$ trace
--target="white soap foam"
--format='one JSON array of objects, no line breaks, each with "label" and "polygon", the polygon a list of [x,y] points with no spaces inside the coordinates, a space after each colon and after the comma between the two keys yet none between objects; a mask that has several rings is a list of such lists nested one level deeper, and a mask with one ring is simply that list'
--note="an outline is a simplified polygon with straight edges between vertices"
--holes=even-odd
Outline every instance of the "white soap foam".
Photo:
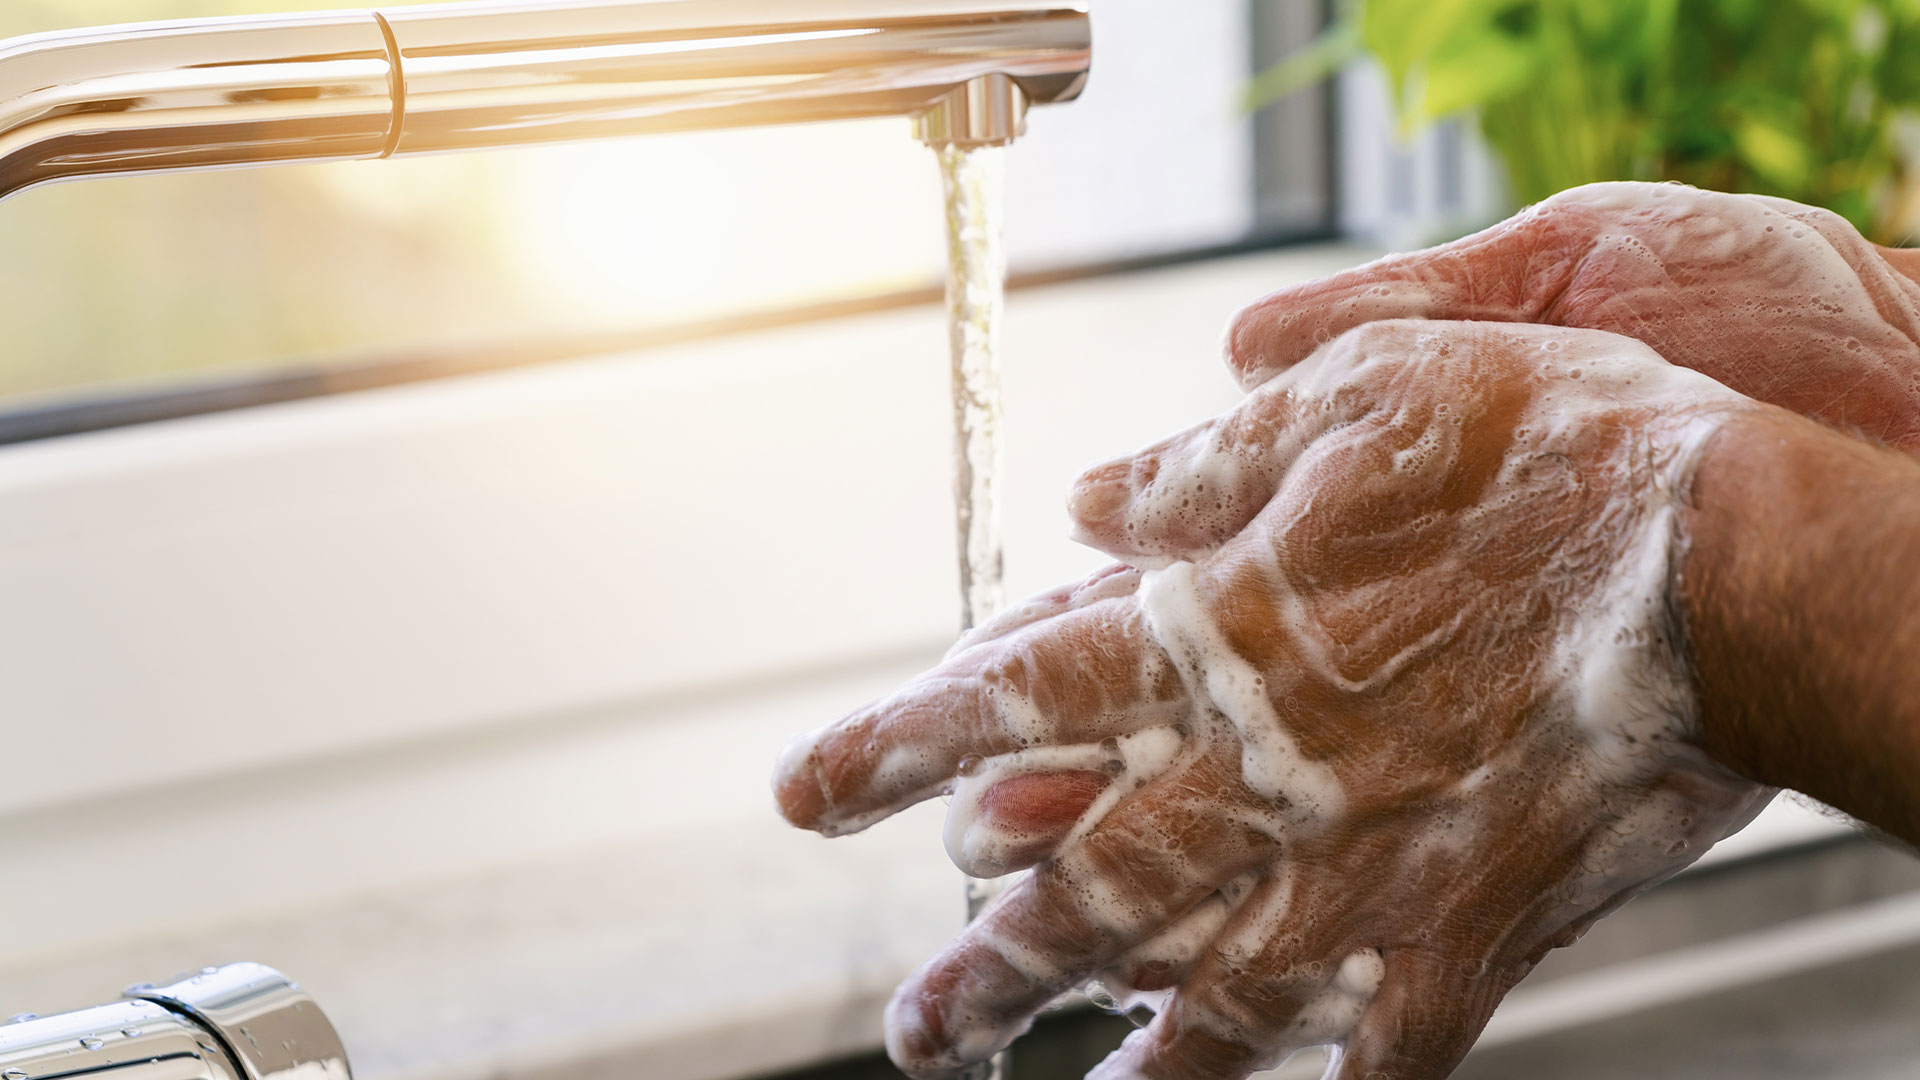
[{"label": "white soap foam", "polygon": [[961,636],[946,654],[949,659],[989,641],[1001,638],[1035,623],[1074,610],[1089,608],[1104,601],[1131,596],[1139,584],[1139,569],[1115,563],[1099,570],[1075,585],[1030,598],[1010,607]]},{"label": "white soap foam", "polygon": [[[1120,777],[1072,828],[1081,837],[1137,785],[1176,767],[1187,744],[1237,743],[1244,785],[1274,804],[1270,816],[1239,799],[1186,791],[1196,814],[1236,816],[1280,841],[1325,836],[1347,823],[1356,799],[1330,761],[1307,757],[1277,704],[1304,678],[1362,699],[1393,692],[1418,661],[1454,644],[1476,619],[1538,626],[1536,611],[1551,611],[1551,642],[1542,654],[1479,657],[1490,680],[1524,677],[1540,684],[1526,722],[1495,753],[1431,800],[1405,865],[1387,866],[1368,889],[1391,895],[1401,874],[1418,880],[1429,867],[1471,865],[1503,786],[1556,769],[1557,781],[1531,793],[1546,820],[1578,822],[1581,831],[1549,842],[1577,846],[1571,874],[1541,904],[1515,915],[1500,939],[1527,943],[1588,921],[1633,892],[1675,872],[1754,813],[1772,794],[1727,773],[1688,746],[1695,715],[1668,592],[1680,545],[1676,508],[1703,446],[1726,414],[1744,401],[1705,376],[1668,365],[1649,349],[1623,338],[1583,331],[1483,324],[1482,333],[1510,334],[1509,346],[1537,349],[1536,386],[1490,494],[1460,513],[1459,533],[1498,528],[1532,500],[1595,492],[1604,495],[1558,543],[1543,577],[1515,595],[1516,611],[1462,608],[1419,635],[1385,633],[1405,607],[1389,588],[1379,592],[1380,641],[1413,641],[1361,671],[1335,660],[1373,654],[1340,645],[1320,623],[1305,593],[1273,568],[1264,579],[1287,635],[1286,672],[1265,672],[1234,649],[1210,607],[1204,566],[1172,560],[1142,574],[1136,596],[1149,633],[1175,665],[1188,691],[1192,740],[1160,727],[1103,746],[1037,747],[985,763],[957,785],[948,846],[962,866],[994,870],[1021,838],[996,837],[979,804],[995,778],[1022,772],[1116,768]],[[1316,438],[1373,438],[1360,419],[1392,426],[1391,482],[1418,485],[1443,480],[1462,439],[1460,409],[1370,416],[1349,390],[1354,381],[1411,378],[1458,340],[1428,324],[1398,324],[1351,335],[1258,391],[1292,395]],[[1296,970],[1261,976],[1296,981],[1309,1003],[1296,1017],[1216,1016],[1222,1034],[1277,1059],[1302,1047],[1347,1040],[1381,982],[1391,952],[1365,946],[1338,957],[1302,957]],[[1257,911],[1221,896],[1204,902],[1112,968],[1123,975],[1130,959],[1182,966],[1207,950],[1228,964],[1253,964],[1288,933],[1291,888],[1262,889]],[[1094,921],[1120,935],[1153,929],[1135,896],[1075,862],[1070,841],[1059,856]],[[1612,443],[1600,441],[1604,416],[1642,404],[1657,406],[1657,425]],[[1283,531],[1312,511],[1313,491],[1302,491],[1260,526]],[[1232,441],[1187,441],[1183,454],[1236,456],[1264,452]],[[1199,462],[1209,486],[1243,478],[1245,465]],[[1106,1079],[1133,1075],[1124,1049],[1092,1075]],[[1466,576],[1466,567],[1440,561],[1433,580]],[[1158,1008],[1165,993],[1126,997],[1123,984],[1114,996]],[[1552,463],[1584,461],[1579,475]]]},{"label": "white soap foam", "polygon": [[1354,952],[1341,961],[1331,979],[1319,989],[1285,1029],[1280,1032],[1266,1067],[1276,1065],[1299,1050],[1344,1040],[1358,1022],[1384,978],[1384,962],[1379,951],[1370,948]]},{"label": "white soap foam", "polygon": [[1037,747],[976,762],[955,780],[943,837],[949,856],[962,871],[976,877],[998,877],[1027,867],[1036,836],[1021,831],[985,811],[987,798],[997,784],[1020,775],[1062,772],[1093,772],[1108,777],[1106,785],[1056,847],[1072,843],[1103,818],[1122,799],[1167,770],[1179,756],[1184,740],[1172,726],[1151,728],[1094,744]]},{"label": "white soap foam", "polygon": [[[1305,999],[1297,1011],[1275,1031],[1265,1016],[1248,1016],[1229,1021],[1215,1033],[1229,1039],[1245,1039],[1248,1029],[1263,1030],[1259,1053],[1251,1064],[1256,1071],[1276,1068],[1296,1053],[1311,1047],[1343,1044],[1371,1003],[1385,977],[1385,963],[1380,951],[1369,948],[1352,952],[1333,965],[1312,962],[1282,976],[1297,992],[1305,990]],[[1135,1064],[1152,1035],[1149,1029],[1132,1033],[1123,1044],[1088,1075],[1086,1080],[1148,1080]],[[1223,1018],[1206,1014],[1184,1017],[1184,1022],[1218,1026]],[[1135,994],[1135,1000],[1154,996]]]},{"label": "white soap foam", "polygon": [[[1349,273],[1371,282],[1305,303],[1290,294],[1256,304],[1247,332],[1229,326],[1230,359],[1246,363],[1242,384],[1251,386],[1273,374],[1261,361],[1262,343],[1298,341],[1310,325],[1319,346],[1328,327],[1399,318],[1473,318],[1474,314],[1569,323],[1638,336],[1676,362],[1700,369],[1753,396],[1798,408],[1819,408],[1826,419],[1842,424],[1867,423],[1871,434],[1916,449],[1920,444],[1920,337],[1920,287],[1889,265],[1855,229],[1829,211],[1772,198],[1625,182],[1587,185],[1560,193],[1485,231],[1435,250],[1385,257]],[[1825,401],[1802,392],[1827,386],[1840,391]],[[1507,277],[1524,268],[1524,281]]]},{"label": "white soap foam", "polygon": [[1123,525],[1130,561],[1144,570],[1165,566],[1173,559],[1152,540],[1178,522],[1193,535],[1217,533],[1233,524],[1227,521],[1240,504],[1243,489],[1260,481],[1250,474],[1260,472],[1265,455],[1251,456],[1229,444],[1222,428],[1204,427],[1193,429],[1162,449],[1162,456],[1179,478],[1180,483],[1163,483],[1158,477],[1135,487],[1130,496]]},{"label": "white soap foam", "polygon": [[1337,812],[1345,798],[1337,778],[1329,767],[1306,758],[1279,719],[1263,675],[1230,647],[1203,605],[1196,586],[1196,566],[1189,561],[1145,574],[1138,595],[1154,639],[1179,667],[1195,700],[1209,704],[1231,723],[1241,743],[1243,776],[1249,787],[1268,798],[1285,799],[1304,820],[1322,819]]},{"label": "white soap foam", "polygon": [[1199,904],[1144,943],[1129,950],[1119,961],[1096,977],[1092,985],[1116,1002],[1120,1011],[1128,1012],[1144,1007],[1158,1013],[1164,1008],[1172,986],[1188,971],[1216,939],[1224,925],[1245,898],[1254,878],[1244,875]]}]

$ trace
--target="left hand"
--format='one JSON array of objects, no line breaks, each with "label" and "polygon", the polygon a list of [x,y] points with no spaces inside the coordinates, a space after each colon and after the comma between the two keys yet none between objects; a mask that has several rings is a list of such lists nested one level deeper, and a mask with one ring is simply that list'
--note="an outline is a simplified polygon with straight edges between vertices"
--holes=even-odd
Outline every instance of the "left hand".
[{"label": "left hand", "polygon": [[1607,182],[1564,191],[1480,232],[1437,247],[1403,253],[1279,291],[1244,308],[1227,331],[1226,360],[1243,387],[1251,389],[1354,326],[1381,319],[1497,320],[1606,330],[1640,340],[1670,362],[1699,371],[1740,393],[1920,455],[1920,250],[1880,248],[1831,211],[1770,197],[1705,191],[1676,184]]},{"label": "left hand", "polygon": [[1050,999],[1099,975],[1116,991],[1154,993],[1160,1015],[1095,1072],[1097,1076],[1233,1080],[1312,1043],[1344,1043],[1341,1080],[1433,1080],[1452,1070],[1503,996],[1545,952],[1745,822],[1772,793],[1725,770],[1691,744],[1691,686],[1671,602],[1674,513],[1700,449],[1729,415],[1763,408],[1625,338],[1593,331],[1485,323],[1376,322],[1349,332],[1215,421],[1082,478],[1072,502],[1083,538],[1152,570],[1117,567],[1009,613],[964,641],[941,667],[791,748],[775,782],[783,813],[796,824],[831,834],[854,831],[944,790],[954,792],[947,847],[964,870],[985,876],[1036,868],[900,989],[889,1012],[889,1052],[913,1076],[948,1077],[1006,1045]]}]

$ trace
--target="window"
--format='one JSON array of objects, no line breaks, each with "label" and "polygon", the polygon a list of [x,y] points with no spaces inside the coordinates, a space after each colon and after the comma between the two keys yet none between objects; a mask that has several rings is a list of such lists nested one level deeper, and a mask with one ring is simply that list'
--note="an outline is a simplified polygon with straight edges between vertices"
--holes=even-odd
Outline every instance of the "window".
[{"label": "window", "polygon": [[[29,190],[0,206],[0,321],[13,343],[0,369],[0,441],[492,366],[655,340],[670,328],[721,331],[755,314],[934,289],[943,263],[935,166],[900,119],[668,136],[441,157],[89,181]],[[1157,19],[1151,0],[1101,0],[1095,76],[1079,102],[1033,111],[1030,136],[1010,150],[1008,227],[1015,273],[1087,266],[1324,229],[1330,212],[1325,107],[1311,94],[1251,121],[1236,105],[1240,87],[1254,61],[1308,39],[1319,20],[1311,5],[1288,5],[1252,48],[1247,0],[1186,4],[1178,20]],[[0,12],[0,33],[15,34],[119,20],[275,11],[311,5],[283,0],[38,0]]]}]

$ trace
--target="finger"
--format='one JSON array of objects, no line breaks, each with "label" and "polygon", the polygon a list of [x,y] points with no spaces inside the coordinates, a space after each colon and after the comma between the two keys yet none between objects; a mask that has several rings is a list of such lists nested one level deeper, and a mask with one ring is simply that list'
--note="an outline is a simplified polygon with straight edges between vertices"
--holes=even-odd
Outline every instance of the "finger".
[{"label": "finger", "polygon": [[949,808],[944,840],[950,858],[962,872],[978,878],[995,878],[1033,866],[1052,855],[1070,837],[1080,821],[1090,813],[1109,789],[1111,778],[1103,771],[1080,769],[1017,774],[982,786],[977,797],[959,793]]},{"label": "finger", "polygon": [[[1140,452],[1092,468],[1076,481],[1068,501],[1076,539],[1132,564],[1155,569],[1176,561],[1198,561],[1235,537],[1267,507],[1305,450],[1332,428],[1372,413],[1374,404],[1415,366],[1409,360],[1444,355],[1453,345],[1435,338],[1434,324],[1416,319],[1373,322],[1347,333],[1308,364],[1258,386],[1234,409]],[[1492,328],[1454,330],[1449,337],[1483,352]],[[1403,425],[1415,439],[1432,424]],[[1402,408],[1379,420],[1389,424],[1406,413]]]},{"label": "finger", "polygon": [[1891,269],[1912,283],[1920,286],[1920,249],[1912,248],[1892,248],[1874,244],[1874,250]]},{"label": "finger", "polygon": [[1427,952],[1396,951],[1387,958],[1385,979],[1346,1044],[1335,1080],[1430,1080],[1448,1075],[1470,1050],[1498,1004],[1518,977],[1496,969],[1483,974],[1463,974],[1459,965]]},{"label": "finger", "polygon": [[1126,1011],[1144,1004],[1157,1012],[1164,1010],[1167,994],[1190,975],[1227,922],[1252,891],[1258,879],[1248,873],[1236,878],[1152,938],[1129,951],[1099,976],[1100,983]]},{"label": "finger", "polygon": [[[1234,764],[1208,754],[1189,760],[1119,805],[1055,859],[1040,866],[900,988],[888,1009],[888,1047],[893,1060],[911,1076],[948,1077],[1002,1048],[1028,1026],[1037,1010],[1171,923],[1238,874],[1271,855],[1273,841],[1212,802],[1226,791],[1241,793]],[[1195,800],[1208,800],[1210,812],[1200,813]]]},{"label": "finger", "polygon": [[966,758],[991,758],[1039,745],[1089,743],[1146,727],[1176,723],[1185,712],[1186,692],[1178,673],[1152,637],[1135,601],[1116,597],[1026,628],[996,643],[962,653],[894,694],[792,744],[782,756],[774,778],[780,811],[794,824],[835,835],[858,830],[943,790]]},{"label": "finger", "polygon": [[1571,281],[1601,219],[1621,198],[1642,199],[1647,185],[1594,184],[1564,192],[1486,230],[1437,247],[1387,257],[1347,271],[1275,292],[1240,311],[1229,324],[1225,342],[1226,363],[1242,387],[1251,389],[1287,369],[1349,329],[1368,322],[1400,318],[1544,322],[1553,303]]},{"label": "finger", "polygon": [[1232,905],[1223,893],[1215,893],[1143,944],[1131,949],[1111,967],[1101,973],[1098,980],[1113,998],[1128,1010],[1140,1005],[1152,1006],[1156,1012],[1163,1007],[1166,994],[1187,977],[1198,963],[1208,945],[1231,915]]},{"label": "finger", "polygon": [[1136,592],[1140,581],[1140,570],[1121,563],[1113,563],[1096,570],[1083,580],[1028,599],[999,613],[991,619],[963,635],[948,651],[947,657],[952,658],[978,645],[1005,637],[1028,626],[1110,599],[1129,596]]},{"label": "finger", "polygon": [[1136,453],[1095,466],[1076,479],[1067,501],[1074,539],[1136,566],[1155,567],[1174,561],[1198,559],[1244,529],[1273,497],[1303,436],[1301,406],[1289,386],[1264,385],[1233,410]]},{"label": "finger", "polygon": [[1121,800],[1171,767],[1185,748],[1184,727],[1156,727],[1091,744],[1041,747],[994,759],[963,770],[955,785],[944,837],[948,853],[960,870],[977,877],[997,877],[1036,865],[1089,828]]},{"label": "finger", "polygon": [[1351,928],[1341,908],[1294,896],[1295,885],[1285,873],[1264,879],[1216,937],[1210,948],[1152,1024],[1122,1045],[1089,1079],[1132,1077],[1168,1078],[1197,1076],[1237,1078],[1276,1064],[1297,1049],[1341,1039],[1357,1022],[1380,981],[1382,965],[1376,950],[1350,946]]}]

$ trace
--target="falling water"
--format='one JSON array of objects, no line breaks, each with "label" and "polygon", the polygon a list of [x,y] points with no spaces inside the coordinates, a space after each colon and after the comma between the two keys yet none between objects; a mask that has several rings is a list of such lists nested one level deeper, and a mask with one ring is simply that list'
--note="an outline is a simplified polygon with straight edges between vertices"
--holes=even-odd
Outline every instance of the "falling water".
[{"label": "falling water", "polygon": [[[989,619],[1003,603],[1003,545],[998,485],[1002,454],[999,438],[1002,402],[998,352],[1006,270],[1001,209],[1004,173],[1004,149],[996,147],[962,149],[950,146],[937,149],[944,186],[948,249],[946,300],[949,325],[955,454],[957,544],[963,633]],[[968,877],[965,892],[969,920],[977,916],[998,892],[999,882]],[[968,1080],[1001,1080],[1007,1070],[1005,1053],[970,1073]]]},{"label": "falling water", "polygon": [[[938,148],[945,195],[948,253],[946,300],[949,326],[954,440],[956,525],[962,632],[988,620],[1003,603],[1003,546],[999,500],[1001,393],[998,352],[1005,274],[1001,202],[1005,151],[996,147],[962,148]],[[969,918],[976,916],[992,895],[990,882],[968,879]]]},{"label": "falling water", "polygon": [[938,150],[945,193],[948,252],[946,299],[949,324],[956,475],[956,516],[963,631],[990,619],[1003,602],[1003,551],[998,491],[1001,456],[999,433],[1002,411],[998,350],[1006,268],[1001,217],[1004,149],[943,147]]}]

